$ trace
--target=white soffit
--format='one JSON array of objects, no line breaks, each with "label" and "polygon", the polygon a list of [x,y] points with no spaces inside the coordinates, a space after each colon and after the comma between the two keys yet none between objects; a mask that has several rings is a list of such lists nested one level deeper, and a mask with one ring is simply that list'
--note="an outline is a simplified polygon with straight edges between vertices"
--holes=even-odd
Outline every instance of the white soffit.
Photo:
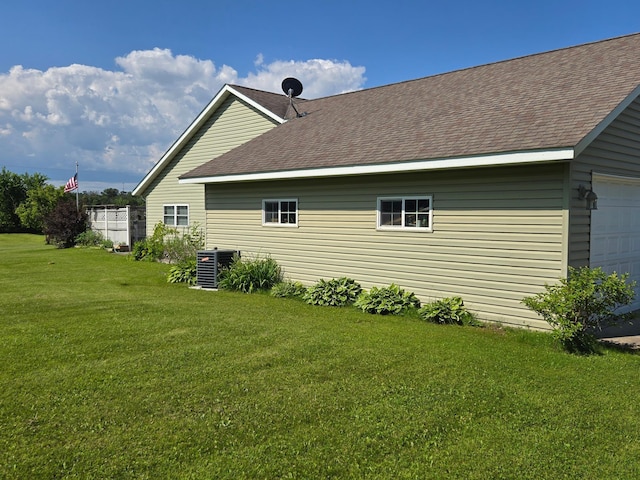
[{"label": "white soffit", "polygon": [[249,181],[272,180],[305,178],[392,173],[458,168],[509,165],[532,163],[540,163],[569,160],[574,159],[574,148],[569,148],[551,150],[503,153],[491,155],[428,160],[356,166],[334,167],[282,171],[249,173],[179,179],[179,184],[218,183]]}]

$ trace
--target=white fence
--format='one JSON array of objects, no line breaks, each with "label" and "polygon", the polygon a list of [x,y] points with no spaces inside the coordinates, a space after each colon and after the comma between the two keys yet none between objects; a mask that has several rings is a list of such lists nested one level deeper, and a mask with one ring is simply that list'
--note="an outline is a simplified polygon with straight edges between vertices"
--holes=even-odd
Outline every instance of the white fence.
[{"label": "white fence", "polygon": [[100,232],[105,238],[109,239],[116,245],[120,245],[132,247],[135,242],[146,237],[146,212],[145,207],[133,206],[120,207],[111,205],[95,206],[87,208],[87,210],[92,231]]}]

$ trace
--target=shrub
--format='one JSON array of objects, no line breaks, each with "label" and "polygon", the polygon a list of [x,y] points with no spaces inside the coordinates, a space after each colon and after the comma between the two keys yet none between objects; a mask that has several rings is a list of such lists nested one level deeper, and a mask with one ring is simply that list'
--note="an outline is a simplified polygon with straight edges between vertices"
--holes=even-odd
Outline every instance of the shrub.
[{"label": "shrub", "polygon": [[76,245],[87,247],[92,247],[101,246],[104,240],[104,236],[100,232],[89,229],[83,232],[76,236],[75,241]]},{"label": "shrub", "polygon": [[220,269],[218,276],[218,286],[223,289],[241,291],[246,293],[250,293],[261,290],[267,290],[271,288],[282,281],[282,270],[275,260],[270,257],[249,259],[243,259],[238,256],[234,256],[231,266]]},{"label": "shrub", "polygon": [[365,312],[375,314],[401,314],[411,308],[420,308],[420,302],[413,292],[406,291],[394,283],[387,287],[373,287],[367,292],[363,292],[355,302],[355,306]]},{"label": "shrub", "polygon": [[163,259],[164,255],[164,248],[165,237],[177,233],[177,230],[160,222],[154,226],[154,230],[152,235],[135,243],[132,249],[132,259],[139,261],[157,261]]},{"label": "shrub", "polygon": [[354,302],[362,290],[361,286],[352,279],[345,277],[335,279],[327,280],[322,279],[312,286],[307,289],[302,298],[308,303],[313,305],[328,306],[344,306]]},{"label": "shrub", "polygon": [[461,297],[450,297],[425,304],[419,311],[419,316],[424,320],[441,324],[447,324],[470,325],[475,323],[475,319],[472,313],[467,310]]},{"label": "shrub", "polygon": [[151,261],[153,260],[149,252],[149,247],[147,239],[136,241],[133,245],[130,258],[134,260],[139,261],[147,260]]},{"label": "shrub", "polygon": [[594,353],[597,344],[594,332],[605,326],[616,324],[628,318],[628,314],[617,313],[620,307],[630,304],[634,297],[635,282],[627,283],[628,274],[619,275],[615,273],[608,275],[600,268],[583,267],[578,269],[570,267],[568,278],[562,278],[558,284],[545,285],[545,291],[523,299],[523,303],[530,309],[542,316],[553,328],[553,334],[567,351],[578,353]]},{"label": "shrub", "polygon": [[[41,185],[36,177],[39,174],[35,174],[32,178],[35,182],[29,186],[31,182],[23,181],[26,188],[26,198],[15,210],[15,214],[19,217],[21,226],[31,231],[42,233],[43,231],[45,218],[51,213],[59,200],[65,196],[63,188],[54,186],[49,184]],[[26,180],[25,176],[21,177]]]},{"label": "shrub", "polygon": [[195,224],[181,233],[178,229],[159,222],[154,227],[153,234],[145,239],[137,242],[133,245],[132,252],[132,258],[139,261],[141,260],[154,261],[165,260],[170,263],[178,264],[187,262],[196,259],[197,251],[204,248],[204,234],[199,225]]},{"label": "shrub", "polygon": [[197,281],[197,260],[188,260],[172,266],[169,271],[167,278],[168,283],[186,283],[189,285],[195,285]]},{"label": "shrub", "polygon": [[162,250],[157,249],[157,245],[152,242],[147,238],[134,243],[131,254],[131,258],[137,261],[159,261],[162,257]]},{"label": "shrub", "polygon": [[302,298],[306,292],[306,287],[302,283],[298,282],[287,281],[283,281],[274,285],[272,288],[271,293],[272,296],[282,298]]},{"label": "shrub", "polygon": [[180,234],[177,229],[168,230],[163,238],[164,249],[163,254],[164,258],[171,263],[180,263],[189,262],[196,259],[197,251],[203,249],[205,245],[205,240],[204,233],[198,224],[194,224]]},{"label": "shrub", "polygon": [[74,246],[76,237],[87,229],[87,224],[88,216],[82,207],[78,211],[75,200],[63,198],[59,201],[51,212],[44,220],[44,231],[48,243],[52,243],[61,248],[68,248]]},{"label": "shrub", "polygon": [[156,261],[161,260],[164,256],[164,240],[167,235],[174,232],[174,230],[161,223],[157,223],[151,236],[137,242],[133,245],[132,252],[132,259],[139,261]]}]

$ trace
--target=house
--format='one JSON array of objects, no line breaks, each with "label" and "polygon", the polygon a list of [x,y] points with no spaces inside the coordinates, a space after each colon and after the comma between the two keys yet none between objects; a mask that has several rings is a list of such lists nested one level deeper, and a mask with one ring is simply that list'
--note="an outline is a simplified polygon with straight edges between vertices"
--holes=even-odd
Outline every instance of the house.
[{"label": "house", "polygon": [[[232,248],[247,254],[269,254],[281,264],[288,278],[310,284],[321,278],[351,277],[366,287],[395,283],[414,292],[424,301],[458,294],[481,319],[545,329],[548,325],[522,304],[522,298],[536,293],[567,274],[569,266],[601,266],[610,271],[627,272],[640,281],[640,33],[360,91],[307,101],[298,108],[306,114],[281,123],[222,154],[211,152],[209,161],[185,168],[171,178],[172,188],[203,187],[207,247]],[[640,308],[640,294],[632,307]]]},{"label": "house", "polygon": [[281,95],[243,87],[226,85],[211,101],[167,151],[135,188],[132,193],[144,197],[146,204],[146,231],[151,234],[155,225],[161,223],[178,227],[205,226],[204,186],[199,184],[179,185],[178,180],[179,176],[280,124],[290,117],[290,101]]}]

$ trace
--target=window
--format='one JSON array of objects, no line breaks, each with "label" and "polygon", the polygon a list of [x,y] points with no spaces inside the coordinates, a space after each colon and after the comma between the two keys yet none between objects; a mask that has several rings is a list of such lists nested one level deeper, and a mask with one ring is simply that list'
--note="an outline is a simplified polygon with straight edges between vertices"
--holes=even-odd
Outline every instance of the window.
[{"label": "window", "polygon": [[281,200],[263,200],[263,225],[270,226],[297,226],[297,199],[285,199]]},{"label": "window", "polygon": [[412,196],[410,197],[400,197],[378,198],[378,229],[413,229],[421,231],[432,231],[432,196]]},{"label": "window", "polygon": [[163,220],[164,224],[171,226],[189,226],[189,205],[164,205],[164,215]]}]

